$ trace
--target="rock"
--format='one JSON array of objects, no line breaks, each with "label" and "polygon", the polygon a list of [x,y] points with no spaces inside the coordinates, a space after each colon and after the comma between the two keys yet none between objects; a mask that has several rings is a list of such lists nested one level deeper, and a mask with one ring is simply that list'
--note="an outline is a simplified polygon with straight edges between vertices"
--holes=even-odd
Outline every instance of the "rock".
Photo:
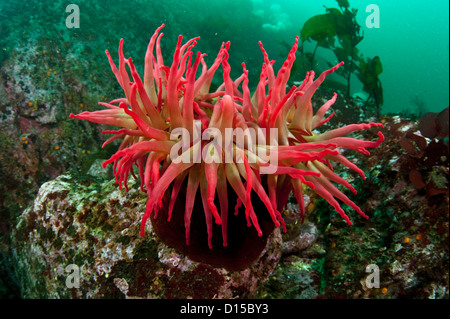
[{"label": "rock", "polygon": [[305,224],[299,226],[295,237],[293,235],[293,239],[284,241],[282,245],[282,250],[283,254],[286,254],[300,251],[307,248],[313,244],[316,240],[318,236],[318,231],[315,225],[307,221]]},{"label": "rock", "polygon": [[[267,245],[256,262],[242,271],[230,271],[203,263],[195,262],[162,243],[152,230],[149,222],[145,237],[139,237],[140,224],[147,198],[146,194],[141,192],[137,184],[127,192],[118,190],[113,180],[106,181],[93,176],[83,180],[76,175],[65,174],[42,185],[33,204],[22,213],[11,235],[11,248],[15,269],[15,275],[20,283],[22,297],[29,298],[248,298],[264,283],[274,270],[281,256],[282,237],[278,227],[268,238]],[[133,184],[130,178],[129,186]]]},{"label": "rock", "polygon": [[262,290],[261,296],[266,298],[289,299],[313,299],[318,297],[321,285],[320,273],[317,268],[320,260],[317,256],[310,258],[302,257],[295,255],[288,255],[283,257],[276,269],[273,273],[271,277],[264,286]]}]

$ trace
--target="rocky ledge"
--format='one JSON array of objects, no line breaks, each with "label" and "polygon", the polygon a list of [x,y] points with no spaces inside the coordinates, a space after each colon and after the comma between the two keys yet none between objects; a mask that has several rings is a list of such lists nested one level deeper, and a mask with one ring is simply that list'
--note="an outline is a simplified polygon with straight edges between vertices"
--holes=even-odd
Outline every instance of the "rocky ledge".
[{"label": "rocky ledge", "polygon": [[140,191],[137,185],[128,192],[118,190],[113,180],[107,180],[96,177],[81,179],[73,174],[67,173],[42,185],[34,202],[19,218],[17,225],[11,236],[12,242],[11,252],[16,266],[15,275],[20,283],[23,297],[28,298],[248,298],[269,278],[282,256],[282,237],[278,228],[268,238],[266,247],[256,261],[249,267],[240,271],[231,271],[192,261],[161,242],[151,229],[149,222],[145,237],[139,236],[140,221],[145,210],[146,194]]}]

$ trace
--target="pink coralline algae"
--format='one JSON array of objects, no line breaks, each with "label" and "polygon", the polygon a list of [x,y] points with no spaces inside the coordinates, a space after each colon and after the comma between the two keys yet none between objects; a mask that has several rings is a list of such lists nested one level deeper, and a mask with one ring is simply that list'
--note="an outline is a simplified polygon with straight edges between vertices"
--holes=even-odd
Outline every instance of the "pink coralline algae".
[{"label": "pink coralline algae", "polygon": [[[171,221],[174,204],[181,189],[187,182],[184,218],[186,245],[190,242],[191,221],[195,197],[199,189],[207,228],[208,246],[212,248],[213,223],[221,225],[223,246],[227,246],[227,222],[230,202],[227,192],[231,189],[237,194],[234,213],[238,214],[240,206],[244,206],[247,225],[254,227],[260,237],[262,232],[257,215],[262,212],[253,208],[251,193],[255,193],[264,205],[274,225],[287,230],[280,211],[286,206],[291,190],[298,202],[303,220],[305,209],[302,195],[305,184],[322,197],[351,225],[351,221],[336,199],[348,205],[365,218],[369,217],[332,183],[341,184],[356,194],[355,188],[333,171],[333,162],[344,165],[365,178],[363,171],[345,157],[339,150],[350,149],[368,155],[367,148],[378,147],[385,137],[379,132],[377,141],[366,141],[344,136],[352,132],[383,126],[379,123],[354,124],[320,133],[315,129],[328,122],[334,113],[325,118],[326,113],[337,98],[337,93],[314,113],[311,98],[326,76],[334,72],[343,62],[324,72],[316,80],[314,71],[308,72],[301,85],[292,87],[287,93],[287,85],[298,45],[298,36],[283,65],[276,74],[266,51],[260,43],[264,61],[255,92],[251,96],[248,84],[248,71],[242,62],[243,74],[233,81],[230,76],[231,67],[228,62],[230,42],[223,43],[212,65],[208,68],[204,59],[205,54],[192,54],[198,38],[193,38],[182,45],[183,36],[179,36],[171,66],[165,66],[161,52],[162,25],[155,31],[149,43],[145,57],[144,79],[139,76],[131,58],[125,59],[123,52],[123,38],[119,45],[119,63],[118,68],[106,50],[112,70],[126,96],[107,103],[98,102],[107,109],[73,115],[69,117],[116,126],[121,129],[102,131],[114,135],[103,144],[122,139],[119,149],[103,166],[113,163],[116,182],[127,189],[127,179],[135,166],[140,177],[141,190],[148,192],[148,199],[141,225],[141,235],[144,235],[146,222],[152,216],[157,218],[165,192],[171,186],[167,220]],[[214,92],[210,92],[213,76],[221,65],[223,70],[223,82]],[[218,136],[226,136],[231,128],[234,132],[254,132],[239,140],[237,133],[232,139],[219,139]],[[196,154],[203,154],[203,159],[196,158]],[[276,160],[276,165],[270,162],[267,158]]]}]

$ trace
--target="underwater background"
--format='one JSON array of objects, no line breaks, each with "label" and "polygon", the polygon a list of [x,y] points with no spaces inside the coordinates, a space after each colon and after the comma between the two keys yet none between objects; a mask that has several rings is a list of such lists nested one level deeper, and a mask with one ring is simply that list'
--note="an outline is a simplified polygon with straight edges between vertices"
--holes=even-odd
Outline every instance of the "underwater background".
[{"label": "underwater background", "polygon": [[[448,161],[449,51],[449,2],[439,0],[426,5],[423,1],[298,0],[174,1],[133,0],[125,1],[0,1],[0,298],[112,298],[135,297],[168,298],[371,298],[449,298]],[[131,226],[123,222],[145,210],[145,195],[139,194],[139,184],[132,185],[128,195],[117,190],[111,169],[103,170],[99,164],[113,154],[117,146],[100,148],[105,140],[98,125],[69,119],[69,113],[98,110],[98,101],[108,101],[122,95],[104,51],[109,50],[115,60],[120,39],[124,39],[124,57],[132,57],[139,73],[143,72],[145,52],[151,35],[163,22],[166,26],[161,46],[165,61],[170,61],[179,33],[186,39],[201,36],[195,51],[207,52],[206,63],[211,65],[223,41],[231,41],[229,61],[233,80],[241,75],[243,61],[249,71],[249,89],[254,92],[264,59],[257,41],[262,41],[277,72],[288,53],[297,35],[301,37],[289,84],[302,81],[309,69],[319,74],[344,59],[353,69],[330,75],[319,93],[328,99],[335,90],[339,95],[332,126],[378,120],[384,124],[385,142],[368,157],[353,155],[368,177],[364,182],[347,172],[340,172],[358,189],[358,196],[351,197],[370,217],[369,221],[359,219],[351,227],[339,220],[324,201],[311,195],[307,221],[303,226],[294,215],[290,230],[283,240],[299,246],[281,251],[271,268],[252,267],[248,276],[237,280],[236,275],[202,264],[193,266],[180,255],[153,241],[136,241],[118,233]],[[67,288],[64,266],[71,264],[85,264],[84,288]],[[365,284],[367,264],[376,264],[380,270],[381,285],[373,290]],[[353,13],[347,29],[338,32],[333,18],[337,11]],[[71,3],[79,7],[79,27],[68,28],[67,19],[72,12],[66,9]],[[71,215],[78,216],[77,223],[85,224],[90,237],[84,241],[71,225],[75,222]],[[102,215],[102,208],[115,206],[119,202],[126,213],[116,208],[115,217]],[[374,11],[365,9],[374,4],[379,8],[379,26],[374,20],[366,21]],[[231,280],[235,288],[226,292],[214,290]],[[216,87],[221,83],[220,68],[211,86]],[[103,253],[93,257],[92,247]],[[169,259],[172,269],[160,263]]]}]

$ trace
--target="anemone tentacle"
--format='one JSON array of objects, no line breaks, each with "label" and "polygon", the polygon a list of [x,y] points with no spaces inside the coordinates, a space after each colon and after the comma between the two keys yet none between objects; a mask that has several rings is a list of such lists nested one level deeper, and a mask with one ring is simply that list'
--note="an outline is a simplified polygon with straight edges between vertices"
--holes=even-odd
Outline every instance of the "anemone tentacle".
[{"label": "anemone tentacle", "polygon": [[[118,126],[118,130],[103,130],[104,134],[114,134],[102,146],[119,139],[123,139],[118,151],[103,163],[103,167],[113,163],[116,182],[128,190],[127,181],[130,172],[134,177],[133,166],[138,168],[142,191],[148,192],[148,199],[141,225],[141,235],[144,235],[146,222],[152,214],[156,219],[165,192],[172,185],[167,221],[171,221],[174,205],[182,186],[187,184],[184,216],[186,244],[190,245],[190,232],[195,196],[200,193],[206,222],[208,247],[212,248],[212,234],[214,222],[222,228],[223,246],[227,246],[228,216],[228,189],[237,193],[236,213],[243,204],[248,226],[253,226],[260,237],[262,233],[252,202],[252,193],[256,194],[264,204],[274,225],[286,231],[286,225],[280,213],[287,203],[290,192],[297,198],[303,222],[305,211],[303,187],[308,186],[331,205],[348,223],[352,223],[336,199],[348,205],[365,218],[369,217],[334,184],[340,184],[356,195],[356,189],[333,171],[332,164],[339,163],[365,177],[363,171],[344,156],[340,150],[348,149],[370,155],[366,148],[378,147],[384,140],[383,134],[378,132],[378,141],[367,141],[345,136],[351,132],[384,127],[379,123],[353,124],[316,134],[315,129],[327,123],[333,115],[325,116],[338,97],[336,93],[314,113],[311,98],[327,76],[341,66],[342,62],[324,72],[316,80],[314,71],[308,72],[301,85],[287,88],[298,45],[298,36],[277,74],[274,70],[274,63],[260,41],[259,43],[264,60],[256,88],[252,96],[249,89],[249,71],[242,62],[243,74],[233,81],[230,75],[231,68],[228,62],[230,42],[223,43],[212,65],[208,68],[202,53],[192,54],[199,36],[182,44],[184,38],[179,35],[171,66],[164,65],[160,44],[164,23],[151,36],[145,56],[144,76],[142,81],[131,58],[125,59],[123,52],[123,38],[118,45],[119,62],[117,67],[108,51],[105,51],[112,71],[124,92],[124,97],[108,102],[98,102],[107,109],[90,112],[84,112],[70,117],[97,123]],[[177,158],[171,158],[173,148],[182,142],[183,136],[171,141],[172,134],[178,129],[185,129],[189,136]],[[214,93],[210,91],[213,76],[221,65],[223,70],[223,82]],[[256,133],[246,135],[240,142],[237,134],[230,139],[215,140],[216,135],[226,136],[228,131],[237,132],[251,130]],[[269,167],[268,159],[276,158],[275,168],[263,183],[261,170]],[[199,133],[195,121],[201,123]],[[198,154],[205,155],[209,159],[199,158]],[[197,70],[201,67],[200,75],[196,78]],[[190,162],[178,161],[188,158]]]}]

